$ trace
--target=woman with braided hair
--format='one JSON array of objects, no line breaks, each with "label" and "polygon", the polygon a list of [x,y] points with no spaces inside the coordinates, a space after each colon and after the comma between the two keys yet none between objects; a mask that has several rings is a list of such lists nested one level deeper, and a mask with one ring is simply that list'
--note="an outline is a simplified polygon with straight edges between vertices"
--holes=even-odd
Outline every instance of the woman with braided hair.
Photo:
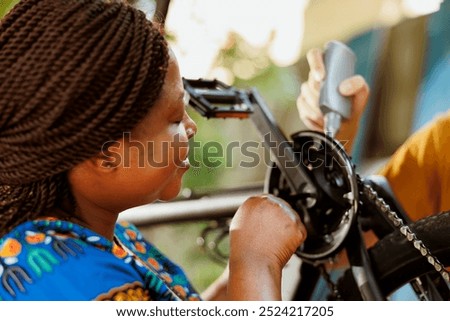
[{"label": "woman with braided hair", "polygon": [[[180,268],[170,261],[142,236],[135,227],[125,223],[116,224],[118,213],[126,209],[158,200],[169,200],[178,194],[182,177],[188,168],[188,140],[196,133],[196,126],[185,110],[185,96],[177,62],[157,27],[146,19],[144,13],[119,0],[22,0],[0,23],[0,300],[199,300],[199,296]],[[280,299],[281,270],[307,234],[297,215],[282,201],[271,196],[255,196],[246,201],[238,210],[231,224],[229,275],[225,275],[226,290],[220,298],[234,300]],[[206,293],[219,294],[217,287]]]}]

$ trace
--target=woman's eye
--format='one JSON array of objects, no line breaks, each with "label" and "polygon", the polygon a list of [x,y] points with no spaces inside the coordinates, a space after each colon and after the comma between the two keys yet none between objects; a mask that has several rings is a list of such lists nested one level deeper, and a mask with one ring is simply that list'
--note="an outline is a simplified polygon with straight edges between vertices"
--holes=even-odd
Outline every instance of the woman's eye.
[{"label": "woman's eye", "polygon": [[183,117],[176,117],[174,121],[173,122],[173,123],[178,125],[181,124],[184,118],[184,114]]}]

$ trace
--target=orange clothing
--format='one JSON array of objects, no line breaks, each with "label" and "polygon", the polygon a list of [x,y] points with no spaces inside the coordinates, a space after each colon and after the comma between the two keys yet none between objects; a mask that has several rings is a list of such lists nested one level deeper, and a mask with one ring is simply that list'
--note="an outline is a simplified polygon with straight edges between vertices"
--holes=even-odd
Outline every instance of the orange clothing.
[{"label": "orange clothing", "polygon": [[415,133],[398,149],[387,164],[382,170],[380,174],[387,178],[398,200],[410,217],[415,220],[446,210],[450,210],[450,111],[436,118],[432,123],[427,125]]}]

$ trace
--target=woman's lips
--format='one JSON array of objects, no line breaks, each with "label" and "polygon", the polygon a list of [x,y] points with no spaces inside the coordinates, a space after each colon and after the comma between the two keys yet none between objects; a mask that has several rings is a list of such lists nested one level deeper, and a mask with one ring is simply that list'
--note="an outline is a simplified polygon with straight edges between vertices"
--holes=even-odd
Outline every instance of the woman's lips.
[{"label": "woman's lips", "polygon": [[180,165],[179,163],[178,167],[183,168],[189,169],[190,167],[190,162],[188,156],[187,158],[180,162]]}]

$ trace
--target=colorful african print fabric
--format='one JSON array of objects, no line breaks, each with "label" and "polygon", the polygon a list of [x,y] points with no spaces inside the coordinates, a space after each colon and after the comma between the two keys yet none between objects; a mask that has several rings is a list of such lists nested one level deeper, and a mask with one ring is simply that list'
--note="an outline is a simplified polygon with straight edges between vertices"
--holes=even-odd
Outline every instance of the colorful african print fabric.
[{"label": "colorful african print fabric", "polygon": [[70,222],[52,219],[25,222],[0,239],[0,300],[69,300],[74,301],[83,300],[200,300],[199,296],[187,279],[183,271],[163,255],[150,243],[146,241],[136,227],[124,222],[116,225],[114,243],[88,229]]}]

